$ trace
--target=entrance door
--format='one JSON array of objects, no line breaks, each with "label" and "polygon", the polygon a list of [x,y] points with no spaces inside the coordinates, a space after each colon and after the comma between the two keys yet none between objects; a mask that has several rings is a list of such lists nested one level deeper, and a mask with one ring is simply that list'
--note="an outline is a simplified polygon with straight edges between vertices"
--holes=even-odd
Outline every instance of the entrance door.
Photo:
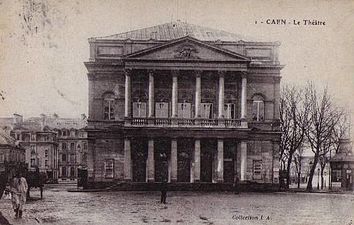
[{"label": "entrance door", "polygon": [[169,171],[168,172],[169,164],[170,153],[171,141],[168,139],[159,139],[154,142],[154,149],[155,169],[155,182],[159,182],[168,181],[168,177]]},{"label": "entrance door", "polygon": [[146,165],[147,153],[148,149],[147,140],[133,140],[131,141],[132,159],[132,172],[133,178],[132,178],[134,182],[145,182],[146,180]]},{"label": "entrance door", "polygon": [[213,157],[217,148],[217,145],[216,140],[201,140],[201,159],[200,178],[201,182],[212,182],[213,166]]},{"label": "entrance door", "polygon": [[178,148],[177,155],[177,181],[180,182],[190,182],[190,175],[191,165],[192,153],[194,149],[194,140],[185,138],[186,139],[178,139],[178,145],[177,143]]},{"label": "entrance door", "polygon": [[236,165],[236,142],[232,141],[229,141],[225,140],[224,143],[224,183],[232,183],[234,182],[234,178]]}]

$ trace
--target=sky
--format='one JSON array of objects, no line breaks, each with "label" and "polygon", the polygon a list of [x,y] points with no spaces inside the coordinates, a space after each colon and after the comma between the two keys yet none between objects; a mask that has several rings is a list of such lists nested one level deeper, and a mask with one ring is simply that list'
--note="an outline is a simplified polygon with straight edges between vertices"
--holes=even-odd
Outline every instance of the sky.
[{"label": "sky", "polygon": [[[309,81],[313,81],[319,89],[328,86],[330,92],[339,106],[344,107],[354,115],[354,104],[352,98],[354,91],[354,1],[343,0],[339,1],[253,1],[221,0],[217,1],[199,0],[190,1],[186,0],[57,0],[0,0],[0,92],[6,99],[0,101],[0,117],[10,116],[14,113],[22,114],[26,117],[57,113],[62,117],[79,117],[81,113],[88,113],[88,90],[87,71],[83,63],[89,59],[88,38],[109,35],[178,20],[252,37],[256,40],[271,41],[280,41],[279,60],[285,66],[281,73],[282,85],[289,84],[302,85]],[[266,23],[267,19],[284,19],[292,24],[280,25]],[[303,25],[303,20],[325,21],[325,25]],[[301,25],[293,25],[293,20],[301,21]]]}]

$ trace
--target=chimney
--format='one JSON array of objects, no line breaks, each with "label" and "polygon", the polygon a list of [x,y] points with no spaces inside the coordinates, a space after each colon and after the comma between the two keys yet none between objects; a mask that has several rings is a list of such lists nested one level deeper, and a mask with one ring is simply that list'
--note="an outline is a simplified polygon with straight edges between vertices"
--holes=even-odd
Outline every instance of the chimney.
[{"label": "chimney", "polygon": [[46,115],[42,113],[43,114],[40,114],[41,119],[40,124],[41,122],[41,130],[43,130],[43,129],[46,125],[46,118],[47,116]]},{"label": "chimney", "polygon": [[14,118],[14,122],[15,124],[19,124],[23,123],[23,116],[19,114],[15,114],[17,113],[13,114]]}]

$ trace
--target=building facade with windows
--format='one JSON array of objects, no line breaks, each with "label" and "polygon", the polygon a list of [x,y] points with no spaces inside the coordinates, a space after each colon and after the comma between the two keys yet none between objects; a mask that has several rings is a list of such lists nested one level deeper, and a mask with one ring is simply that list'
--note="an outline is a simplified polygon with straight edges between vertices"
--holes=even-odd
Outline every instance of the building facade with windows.
[{"label": "building facade with windows", "polygon": [[352,143],[349,138],[345,138],[340,140],[339,150],[335,155],[330,161],[331,173],[331,185],[333,189],[354,190],[354,155],[352,145]]},{"label": "building facade with windows", "polygon": [[[21,169],[26,166],[25,165],[25,149],[18,145],[13,137],[12,137],[2,129],[0,127],[0,176],[5,175],[7,176],[8,181],[13,178],[16,174],[17,170]],[[1,195],[3,193],[0,193],[0,197]]]},{"label": "building facade with windows", "polygon": [[248,41],[239,35],[177,21],[156,26],[104,37],[89,38],[90,58],[85,64],[88,70],[89,90],[88,150],[88,176],[89,186],[119,182],[138,183],[155,183],[165,181],[176,183],[209,184],[213,183],[268,184],[276,187],[279,182],[279,142],[280,138],[279,123],[280,65],[278,59],[279,42],[262,42]]},{"label": "building facade with windows", "polygon": [[36,123],[32,121],[27,121],[17,124],[11,132],[11,136],[25,149],[25,157],[28,169],[34,171],[38,168],[40,172],[45,172],[49,182],[56,182],[58,178],[58,165],[57,161],[58,157],[58,153],[56,137],[56,133],[47,127],[42,127]]},{"label": "building facade with windows", "polygon": [[79,172],[79,169],[86,169],[87,161],[87,152],[88,148],[87,143],[87,134],[84,129],[66,128],[56,129],[58,136],[59,160],[59,182],[62,181],[77,180]]}]

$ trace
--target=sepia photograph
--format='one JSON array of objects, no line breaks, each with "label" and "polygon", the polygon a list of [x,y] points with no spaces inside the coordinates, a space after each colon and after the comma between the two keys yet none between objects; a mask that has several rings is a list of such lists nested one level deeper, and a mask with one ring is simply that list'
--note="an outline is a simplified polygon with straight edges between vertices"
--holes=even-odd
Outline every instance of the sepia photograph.
[{"label": "sepia photograph", "polygon": [[231,0],[0,0],[0,225],[30,225],[41,224],[64,225],[110,225],[114,224],[189,225],[354,225],[354,151],[353,147],[354,93],[354,0],[348,0],[285,0],[251,1]]}]

